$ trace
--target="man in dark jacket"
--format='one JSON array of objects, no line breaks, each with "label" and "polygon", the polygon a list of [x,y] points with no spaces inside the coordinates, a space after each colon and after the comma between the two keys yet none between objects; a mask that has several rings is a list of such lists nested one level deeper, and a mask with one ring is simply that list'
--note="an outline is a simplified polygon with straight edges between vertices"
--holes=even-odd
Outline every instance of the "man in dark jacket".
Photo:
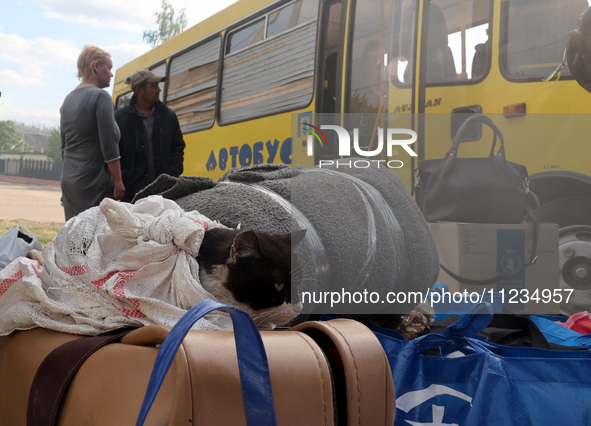
[{"label": "man in dark jacket", "polygon": [[130,77],[131,88],[134,93],[129,105],[116,111],[115,118],[121,131],[121,136],[119,144],[121,169],[123,182],[126,190],[122,201],[130,202],[138,192],[156,179],[159,175],[164,173],[173,176],[179,176],[183,171],[183,161],[185,144],[176,114],[159,100],[160,89],[158,84],[166,79],[162,76],[158,76],[147,70],[139,70]]}]

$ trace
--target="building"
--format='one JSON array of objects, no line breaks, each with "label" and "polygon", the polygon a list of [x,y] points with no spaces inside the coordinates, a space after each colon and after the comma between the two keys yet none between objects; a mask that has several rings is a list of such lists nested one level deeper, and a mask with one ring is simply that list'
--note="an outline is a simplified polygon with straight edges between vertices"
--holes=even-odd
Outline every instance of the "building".
[{"label": "building", "polygon": [[41,153],[45,151],[48,143],[48,136],[46,135],[27,133],[23,133],[24,143],[32,147],[35,153]]}]

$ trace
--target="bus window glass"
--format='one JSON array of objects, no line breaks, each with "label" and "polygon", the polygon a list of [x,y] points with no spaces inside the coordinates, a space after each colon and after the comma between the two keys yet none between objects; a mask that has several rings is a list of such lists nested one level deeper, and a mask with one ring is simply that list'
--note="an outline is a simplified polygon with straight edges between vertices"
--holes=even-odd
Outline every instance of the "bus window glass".
[{"label": "bus window glass", "polygon": [[285,6],[280,9],[269,14],[267,33],[267,38],[271,37],[310,20],[316,16],[318,12],[318,0],[298,0]]},{"label": "bus window glass", "polygon": [[414,58],[415,50],[414,46],[416,26],[416,16],[417,0],[403,0],[395,2],[392,14],[393,30],[390,51],[390,57],[388,63],[388,71],[391,82],[398,87],[410,87],[412,83],[412,65],[415,61]]},{"label": "bus window glass", "polygon": [[247,47],[263,40],[265,33],[265,18],[262,18],[247,25],[230,34],[228,38],[227,50],[226,53],[231,53]]},{"label": "bus window glass", "polygon": [[[562,62],[569,31],[577,27],[577,20],[579,16],[589,5],[586,0],[564,0],[560,1],[538,0],[507,0],[502,3],[501,58],[500,56],[501,69],[506,78],[511,80],[522,79],[543,79],[552,73]],[[566,66],[561,75],[571,75]]]},{"label": "bus window glass", "polygon": [[389,42],[391,0],[360,0],[356,2],[351,59],[349,112],[356,113],[376,113],[385,107],[386,79],[386,72],[387,46]]},{"label": "bus window glass", "polygon": [[[466,64],[471,64],[465,67],[462,63],[462,55],[454,55],[454,63],[459,79],[469,79],[476,80],[484,76],[489,70],[491,58],[491,54],[489,36],[489,23],[477,25],[465,31],[465,48],[462,50],[464,55]],[[462,47],[461,32],[456,32],[449,35],[449,45],[455,48]]]},{"label": "bus window glass", "polygon": [[183,134],[211,127],[213,125],[216,99],[216,90],[218,79],[218,69],[221,38],[217,37],[195,47],[171,59],[166,100],[167,105],[176,112]]},{"label": "bus window glass", "polygon": [[428,29],[426,49],[426,84],[441,84],[459,82],[470,80],[477,80],[485,76],[490,66],[490,57],[489,24],[492,11],[490,0],[435,0],[430,3],[429,10]]},{"label": "bus window glass", "polygon": [[298,20],[296,25],[302,24],[316,18],[318,15],[318,9],[319,7],[318,0],[301,0],[301,7],[298,16]]},{"label": "bus window glass", "polygon": [[131,99],[134,93],[130,91],[117,97],[115,109],[119,109],[126,106],[130,104]]},{"label": "bus window glass", "polygon": [[[251,119],[303,107],[310,103],[313,93],[314,64],[316,41],[318,0],[303,0],[281,8],[295,13],[297,4],[303,10],[303,4],[314,5],[309,8],[316,11],[308,21],[247,48],[226,54],[224,60],[221,96],[220,123],[227,124]],[[281,10],[279,9],[256,21],[262,21]]]}]

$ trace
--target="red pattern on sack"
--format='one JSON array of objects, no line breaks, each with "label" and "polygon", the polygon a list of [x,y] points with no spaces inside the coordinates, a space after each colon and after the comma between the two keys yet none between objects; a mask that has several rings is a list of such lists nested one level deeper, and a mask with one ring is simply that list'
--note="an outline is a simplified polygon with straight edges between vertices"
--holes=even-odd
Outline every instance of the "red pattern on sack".
[{"label": "red pattern on sack", "polygon": [[146,316],[142,311],[141,313],[140,305],[139,301],[136,299],[126,299],[129,303],[135,307],[135,309],[134,310],[126,309],[119,308],[118,310],[125,316],[129,318],[146,318]]},{"label": "red pattern on sack", "polygon": [[194,219],[195,223],[199,224],[199,225],[203,226],[205,232],[206,232],[212,228],[217,228],[224,227],[224,228],[226,227],[218,223],[216,223],[210,224],[210,222],[202,220],[196,219]]},{"label": "red pattern on sack", "polygon": [[102,287],[112,276],[118,273],[117,271],[109,273],[106,277],[105,277],[99,280],[93,281],[92,282],[93,285],[98,288]]},{"label": "red pattern on sack", "polygon": [[87,269],[86,265],[79,265],[77,266],[69,267],[65,267],[59,268],[61,271],[71,276],[79,276],[88,273],[88,269]]},{"label": "red pattern on sack", "polygon": [[146,315],[141,310],[139,301],[136,299],[128,299],[125,294],[124,288],[124,284],[127,280],[135,275],[138,271],[121,272],[123,271],[115,271],[109,273],[106,277],[92,282],[97,288],[101,287],[110,279],[115,275],[117,275],[116,282],[113,288],[114,296],[118,299],[125,300],[132,305],[136,309],[129,309],[117,308],[124,316],[134,318],[146,318]]},{"label": "red pattern on sack", "polygon": [[2,296],[10,287],[13,283],[23,278],[23,274],[20,270],[14,274],[10,277],[0,282],[0,296]]},{"label": "red pattern on sack", "polygon": [[140,308],[140,304],[139,300],[135,299],[128,299],[125,294],[124,285],[127,280],[135,275],[138,271],[132,271],[128,272],[119,272],[118,277],[116,283],[113,288],[114,295],[118,299],[124,300],[131,304],[135,309],[129,309],[117,308],[124,316],[134,318],[146,318],[146,315],[142,312]]}]

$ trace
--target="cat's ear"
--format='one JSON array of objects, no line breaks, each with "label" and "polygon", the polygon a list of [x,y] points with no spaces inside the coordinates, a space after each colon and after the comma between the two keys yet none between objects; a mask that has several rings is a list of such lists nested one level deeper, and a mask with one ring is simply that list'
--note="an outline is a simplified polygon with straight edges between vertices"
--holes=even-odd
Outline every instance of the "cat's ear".
[{"label": "cat's ear", "polygon": [[291,247],[293,248],[303,240],[306,234],[307,230],[306,229],[302,229],[300,230],[296,230],[290,233],[291,241]]},{"label": "cat's ear", "polygon": [[257,236],[254,231],[246,231],[241,233],[236,236],[231,248],[230,256],[232,261],[236,262],[237,257],[260,257],[261,253],[261,249],[259,241]]}]

